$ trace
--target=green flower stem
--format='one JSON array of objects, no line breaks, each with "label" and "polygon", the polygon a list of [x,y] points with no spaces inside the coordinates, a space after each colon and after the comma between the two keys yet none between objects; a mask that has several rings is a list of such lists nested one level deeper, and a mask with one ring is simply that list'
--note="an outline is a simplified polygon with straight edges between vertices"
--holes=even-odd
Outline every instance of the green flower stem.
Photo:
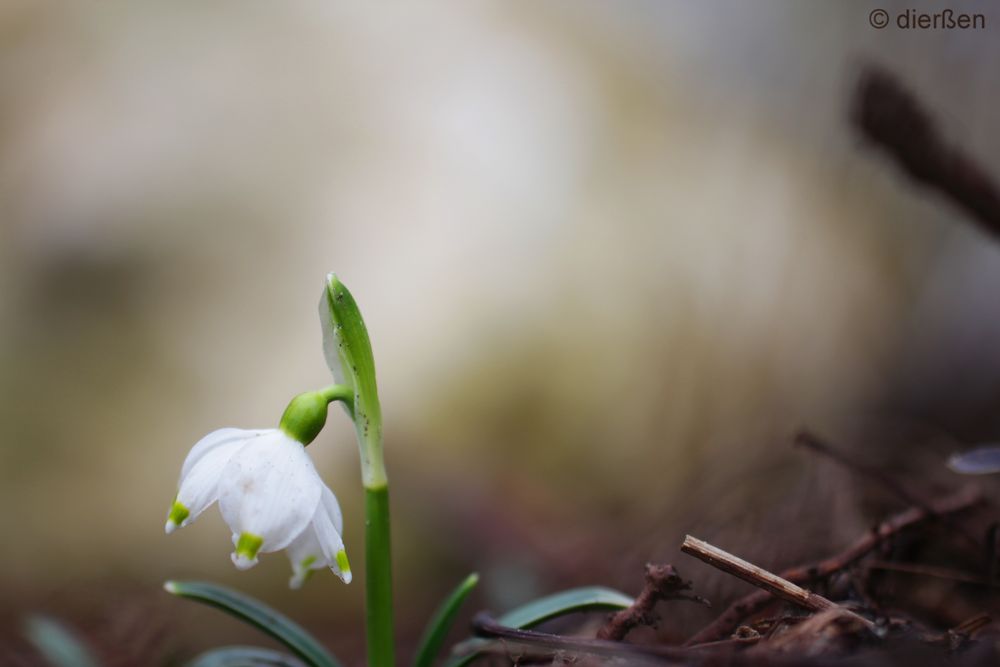
[{"label": "green flower stem", "polygon": [[365,539],[366,579],[366,612],[368,667],[394,667],[393,605],[388,485],[374,488],[365,487],[366,534]]},{"label": "green flower stem", "polygon": [[335,275],[329,274],[320,307],[324,341],[324,351],[329,366],[338,380],[351,387],[353,393],[350,413],[354,421],[361,459],[362,482],[365,490],[366,534],[365,542],[367,647],[369,667],[395,667],[388,482],[384,461],[381,412],[375,376],[375,368],[369,336],[358,306],[350,292]]},{"label": "green flower stem", "polygon": [[395,667],[395,651],[390,524],[389,486],[385,466],[380,407],[374,390],[367,398],[375,397],[367,402],[356,401],[355,423],[357,436],[361,451],[363,484],[365,491],[365,532],[367,650],[369,667]]},{"label": "green flower stem", "polygon": [[318,391],[329,404],[335,401],[342,401],[347,407],[352,407],[354,400],[354,392],[353,388],[347,385],[334,384]]}]

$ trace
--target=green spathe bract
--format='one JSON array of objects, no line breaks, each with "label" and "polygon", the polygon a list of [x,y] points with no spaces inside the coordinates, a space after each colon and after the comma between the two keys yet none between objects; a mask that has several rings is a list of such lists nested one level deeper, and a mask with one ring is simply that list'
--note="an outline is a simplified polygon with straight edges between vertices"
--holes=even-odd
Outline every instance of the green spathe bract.
[{"label": "green spathe bract", "polygon": [[321,323],[327,362],[336,379],[354,390],[353,403],[351,412],[355,424],[361,455],[363,482],[366,488],[378,488],[387,484],[383,452],[381,409],[378,394],[373,355],[367,329],[356,302],[351,294],[334,274],[329,274],[323,297],[325,307],[321,309]]}]

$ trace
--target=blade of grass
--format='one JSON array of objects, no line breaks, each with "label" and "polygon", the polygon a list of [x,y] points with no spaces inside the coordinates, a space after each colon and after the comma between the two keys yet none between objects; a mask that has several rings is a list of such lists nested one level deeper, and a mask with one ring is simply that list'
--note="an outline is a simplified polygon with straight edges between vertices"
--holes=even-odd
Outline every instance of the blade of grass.
[{"label": "blade of grass", "polygon": [[273,650],[246,646],[230,646],[206,651],[188,662],[186,667],[304,667],[305,664],[296,658]]},{"label": "blade of grass", "polygon": [[552,618],[574,612],[597,610],[622,609],[631,606],[634,601],[631,597],[609,588],[601,587],[583,587],[565,591],[534,600],[505,614],[498,619],[499,623],[508,627],[523,629],[532,627]]},{"label": "blade of grass", "polygon": [[43,615],[32,615],[26,619],[26,636],[53,667],[97,667],[99,663],[73,632],[60,622],[50,617]]},{"label": "blade of grass", "polygon": [[309,665],[316,667],[341,667],[340,663],[308,632],[292,620],[261,602],[229,588],[204,582],[189,582],[167,581],[164,587],[169,593],[216,607],[235,617],[256,627],[285,645]]},{"label": "blade of grass", "polygon": [[[561,592],[537,599],[508,612],[498,619],[498,624],[517,629],[526,629],[556,617],[575,612],[603,610],[615,610],[627,608],[633,604],[633,598],[613,589],[602,587],[582,587]],[[469,642],[465,644],[474,650],[469,654],[454,658],[447,663],[447,667],[463,667],[473,661],[479,654],[474,643]],[[484,640],[478,647],[486,645]]]},{"label": "blade of grass", "polygon": [[462,604],[478,582],[478,573],[473,573],[457,586],[445,601],[440,606],[428,624],[421,640],[413,662],[413,667],[431,667],[453,623]]}]

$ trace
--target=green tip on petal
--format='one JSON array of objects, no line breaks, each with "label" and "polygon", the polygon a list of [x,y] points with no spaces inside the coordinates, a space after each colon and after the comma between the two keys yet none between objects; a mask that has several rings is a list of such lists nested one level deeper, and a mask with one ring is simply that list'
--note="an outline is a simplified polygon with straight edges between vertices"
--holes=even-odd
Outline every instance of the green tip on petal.
[{"label": "green tip on petal", "polygon": [[177,528],[183,526],[185,520],[189,517],[190,511],[181,503],[175,500],[170,508],[165,528],[167,534],[171,533]]},{"label": "green tip on petal", "polygon": [[350,583],[352,579],[352,575],[348,558],[345,550],[341,549],[335,556],[336,564],[340,572],[340,576],[345,583]]},{"label": "green tip on petal", "polygon": [[257,563],[257,554],[263,544],[263,538],[259,536],[249,533],[242,533],[239,537],[236,546],[235,551],[232,555],[232,559],[237,568],[242,569],[248,569]]}]

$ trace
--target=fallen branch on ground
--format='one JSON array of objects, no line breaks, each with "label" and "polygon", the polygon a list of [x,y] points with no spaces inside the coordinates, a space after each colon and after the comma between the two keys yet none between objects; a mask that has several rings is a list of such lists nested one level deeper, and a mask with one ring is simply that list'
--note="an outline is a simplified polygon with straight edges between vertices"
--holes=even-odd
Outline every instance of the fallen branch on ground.
[{"label": "fallen branch on ground", "polygon": [[712,566],[739,578],[768,592],[776,597],[816,612],[839,610],[845,614],[858,617],[854,619],[869,628],[873,627],[871,621],[859,616],[824,597],[803,588],[754,564],[750,563],[708,543],[688,535],[681,548],[682,552],[695,557]]},{"label": "fallen branch on ground", "polygon": [[[935,516],[951,515],[973,508],[984,500],[977,489],[966,489],[929,505],[933,514],[915,507],[900,513],[880,524],[850,547],[839,554],[815,564],[792,568],[779,573],[782,578],[797,584],[814,582],[830,576],[853,565],[887,540]],[[713,622],[690,638],[684,645],[689,646],[726,639],[743,619],[761,611],[773,601],[772,594],[760,591],[745,596],[735,601]]]}]

